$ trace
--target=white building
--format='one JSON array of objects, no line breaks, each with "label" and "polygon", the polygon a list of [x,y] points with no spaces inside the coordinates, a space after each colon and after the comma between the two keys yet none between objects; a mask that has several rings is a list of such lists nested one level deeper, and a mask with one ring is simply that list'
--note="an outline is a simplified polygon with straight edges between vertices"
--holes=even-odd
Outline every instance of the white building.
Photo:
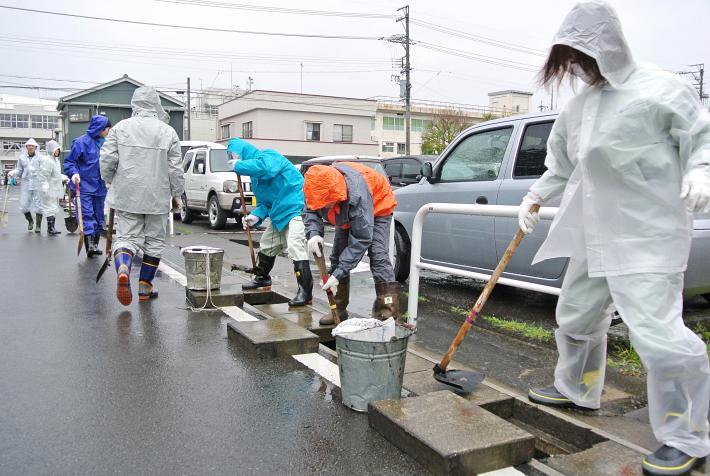
[{"label": "white building", "polygon": [[231,137],[239,137],[247,139],[258,148],[273,148],[296,163],[314,157],[330,155],[378,155],[379,145],[371,136],[371,124],[376,112],[377,101],[363,99],[260,90],[254,90],[219,106],[218,120],[220,128],[218,142],[225,143]]},{"label": "white building", "polygon": [[[190,140],[194,140],[216,142],[219,137],[219,127],[218,114],[219,106],[228,101],[237,97],[239,92],[228,89],[211,88],[191,95],[190,132]],[[187,121],[185,121],[185,132],[184,137],[188,138],[187,129]]]},{"label": "white building", "polygon": [[513,114],[524,114],[530,112],[532,108],[532,99],[533,93],[524,91],[508,90],[503,91],[492,92],[488,94],[489,98],[489,106],[491,109],[501,111],[503,116]]},{"label": "white building", "polygon": [[60,138],[60,124],[59,113],[56,109],[57,101],[11,95],[0,93],[0,166],[3,172],[14,168],[20,153],[20,149],[29,138],[35,138],[43,151],[48,140]]}]

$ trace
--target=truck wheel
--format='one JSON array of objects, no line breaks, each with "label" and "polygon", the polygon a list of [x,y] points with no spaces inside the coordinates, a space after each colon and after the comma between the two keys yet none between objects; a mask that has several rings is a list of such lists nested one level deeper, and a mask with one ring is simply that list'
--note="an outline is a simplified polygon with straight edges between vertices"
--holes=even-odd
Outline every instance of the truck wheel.
[{"label": "truck wheel", "polygon": [[408,279],[410,268],[410,244],[405,231],[399,227],[395,227],[395,262],[393,265],[396,280],[403,283]]},{"label": "truck wheel", "polygon": [[210,226],[213,229],[217,230],[222,229],[225,227],[227,219],[227,212],[221,209],[218,199],[217,195],[212,195],[209,200],[208,207],[208,214]]},{"label": "truck wheel", "polygon": [[195,212],[191,210],[187,207],[187,203],[186,196],[183,194],[181,197],[181,209],[179,214],[181,222],[186,224],[190,224],[195,218]]}]

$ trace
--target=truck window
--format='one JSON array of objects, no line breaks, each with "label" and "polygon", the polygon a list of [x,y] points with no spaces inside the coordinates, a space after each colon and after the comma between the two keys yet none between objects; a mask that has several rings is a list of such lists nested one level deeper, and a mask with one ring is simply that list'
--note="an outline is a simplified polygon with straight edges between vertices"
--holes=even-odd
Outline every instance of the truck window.
[{"label": "truck window", "polygon": [[[192,173],[196,175],[199,174],[205,174],[205,152],[197,152],[196,155],[194,162]],[[202,173],[198,172],[198,167],[201,163],[203,167]]]},{"label": "truck window", "polygon": [[459,143],[456,147],[446,158],[441,170],[440,177],[441,181],[488,181],[497,179],[504,156],[513,131],[513,126],[476,133],[469,136]]},{"label": "truck window", "polygon": [[401,176],[403,179],[416,181],[417,176],[421,175],[421,163],[415,160],[408,160],[403,162],[403,167]]},{"label": "truck window", "polygon": [[195,154],[191,153],[186,153],[184,157],[183,165],[183,169],[186,174],[189,171],[192,160]]},{"label": "truck window", "polygon": [[554,122],[547,122],[543,123],[531,124],[526,126],[518,153],[513,172],[513,178],[520,179],[525,179],[536,178],[542,175],[546,170],[544,163],[547,151],[547,142],[553,123]]}]

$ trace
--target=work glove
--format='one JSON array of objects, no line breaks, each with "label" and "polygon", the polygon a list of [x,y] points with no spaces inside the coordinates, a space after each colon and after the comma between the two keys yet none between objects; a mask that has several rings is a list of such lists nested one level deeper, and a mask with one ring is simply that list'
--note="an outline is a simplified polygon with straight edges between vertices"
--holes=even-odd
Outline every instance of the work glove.
[{"label": "work glove", "polygon": [[63,174],[61,175],[62,183],[63,184],[65,184],[69,182],[69,177]]},{"label": "work glove", "polygon": [[73,174],[71,178],[71,181],[75,184],[79,184],[80,182],[80,175],[78,174]]},{"label": "work glove", "polygon": [[171,200],[171,212],[173,213],[177,213],[180,211],[181,207],[181,202],[178,197],[172,197]]},{"label": "work glove", "polygon": [[710,167],[692,168],[683,178],[682,182],[680,198],[687,200],[687,210],[691,213],[706,213],[710,212]]},{"label": "work glove", "polygon": [[333,276],[330,276],[326,282],[321,285],[322,289],[325,291],[331,290],[334,294],[337,293],[337,287],[339,283],[338,279]]},{"label": "work glove", "polygon": [[539,221],[539,214],[530,212],[531,207],[536,204],[541,204],[543,200],[536,192],[529,192],[523,199],[518,212],[518,220],[520,229],[526,234],[530,234],[532,232]]},{"label": "work glove", "polygon": [[250,214],[242,218],[242,224],[245,229],[248,227],[254,227],[260,220],[260,218],[252,214]]},{"label": "work glove", "polygon": [[[314,254],[318,257],[322,257],[322,252],[321,250],[324,244],[324,239],[319,235],[315,235],[309,239],[307,243],[308,248],[310,253]],[[337,286],[337,279],[336,284]]]}]

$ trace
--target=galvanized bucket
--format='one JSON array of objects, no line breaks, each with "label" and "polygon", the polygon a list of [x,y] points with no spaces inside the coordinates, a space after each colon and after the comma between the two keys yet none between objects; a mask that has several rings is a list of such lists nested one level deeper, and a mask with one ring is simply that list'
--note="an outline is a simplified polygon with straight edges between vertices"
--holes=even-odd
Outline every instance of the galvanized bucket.
[{"label": "galvanized bucket", "polygon": [[336,336],[336,345],[343,405],[357,411],[366,413],[369,402],[387,399],[399,399],[401,395],[408,339],[412,335],[412,331],[396,325],[394,338],[387,342],[378,342],[370,340],[357,340],[371,338],[372,334],[382,327],[349,334]]},{"label": "galvanized bucket", "polygon": [[193,290],[204,291],[208,289],[214,290],[220,288],[224,251],[223,249],[215,248],[204,246],[190,246],[182,249],[182,253],[184,257],[186,274],[187,288]]}]

